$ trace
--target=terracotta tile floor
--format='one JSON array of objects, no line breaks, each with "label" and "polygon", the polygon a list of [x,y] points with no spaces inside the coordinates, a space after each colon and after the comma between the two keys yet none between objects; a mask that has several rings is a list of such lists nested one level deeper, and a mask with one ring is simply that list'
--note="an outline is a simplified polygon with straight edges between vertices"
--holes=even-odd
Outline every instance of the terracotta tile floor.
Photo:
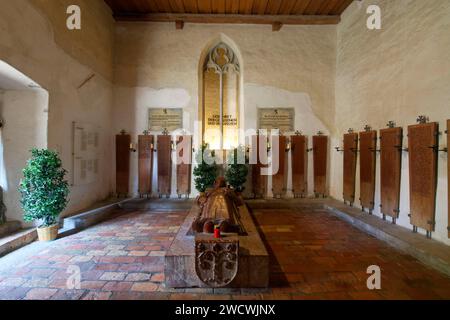
[{"label": "terracotta tile floor", "polygon": [[[5,266],[5,259],[0,259],[0,299],[248,299],[450,299],[450,278],[426,267],[413,258],[396,251],[380,241],[361,232],[323,210],[285,209],[257,209],[254,214],[271,256],[271,284],[268,290],[254,289],[197,289],[175,290],[163,288],[163,261],[165,252],[187,213],[126,212],[121,216],[79,233],[52,243],[36,253],[26,255],[13,265]],[[366,286],[367,276],[366,271],[369,265],[379,265],[382,270],[382,291],[369,291]],[[74,266],[81,271],[81,289],[68,290]]]}]

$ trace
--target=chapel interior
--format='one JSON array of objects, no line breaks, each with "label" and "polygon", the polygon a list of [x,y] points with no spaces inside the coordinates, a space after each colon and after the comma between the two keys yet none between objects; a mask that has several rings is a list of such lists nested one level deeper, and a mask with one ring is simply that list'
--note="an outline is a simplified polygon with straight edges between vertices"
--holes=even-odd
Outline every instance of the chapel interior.
[{"label": "chapel interior", "polygon": [[407,300],[450,299],[450,161],[448,155],[450,123],[450,0],[0,0],[0,300]]}]

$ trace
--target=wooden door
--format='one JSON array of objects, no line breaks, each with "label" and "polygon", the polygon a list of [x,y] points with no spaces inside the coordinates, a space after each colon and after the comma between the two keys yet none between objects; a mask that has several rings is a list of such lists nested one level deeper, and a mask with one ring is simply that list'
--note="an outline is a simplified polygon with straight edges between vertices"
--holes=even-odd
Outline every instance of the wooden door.
[{"label": "wooden door", "polygon": [[358,133],[349,133],[344,135],[344,149],[343,172],[343,194],[344,200],[349,202],[352,206],[355,200],[355,189],[356,169],[357,159],[358,137]]},{"label": "wooden door", "polygon": [[177,149],[176,153],[177,157],[177,193],[180,197],[183,195],[189,196],[191,192],[191,185],[192,163],[192,136],[188,135],[184,135],[177,138]]},{"label": "wooden door", "polygon": [[316,194],[325,196],[327,193],[327,176],[328,142],[328,137],[326,136],[319,135],[313,137],[313,150],[314,172],[314,193]]},{"label": "wooden door", "polygon": [[387,215],[395,219],[399,218],[400,198],[401,168],[402,154],[403,128],[398,127],[396,128],[389,128],[380,130],[380,148],[381,152],[380,157],[380,182],[381,204],[380,206],[382,214]]},{"label": "wooden door", "polygon": [[252,172],[252,192],[255,198],[260,197],[265,197],[267,193],[267,175],[262,175],[261,169],[267,168],[267,136],[261,135],[256,136],[252,136],[251,154]]},{"label": "wooden door", "polygon": [[435,209],[437,178],[438,130],[438,123],[426,123],[409,126],[408,132],[409,165],[410,187],[410,211],[411,223],[413,226],[423,228],[429,232],[434,231],[435,217]]},{"label": "wooden door", "polygon": [[[287,140],[286,136],[272,136],[272,162],[274,161],[274,157],[278,157],[278,170],[272,177],[272,189],[274,197],[282,197],[286,192],[287,188],[288,164],[286,152]],[[275,171],[276,167],[272,163],[273,170]],[[278,138],[278,146],[274,143]]]},{"label": "wooden door", "polygon": [[308,140],[306,136],[300,135],[290,136],[291,142],[291,151],[292,173],[292,185],[294,197],[302,197],[307,195],[307,184],[308,162],[307,152],[308,146]]},{"label": "wooden door", "polygon": [[129,192],[130,163],[130,152],[131,136],[127,134],[116,135],[116,192],[119,197],[122,196],[127,197]]},{"label": "wooden door", "polygon": [[372,212],[374,208],[375,186],[376,157],[377,139],[377,131],[366,131],[364,132],[360,132],[359,137],[360,135],[360,202],[362,207],[369,209],[370,212]]},{"label": "wooden door", "polygon": [[172,164],[172,158],[171,156],[172,152],[171,135],[159,135],[157,138],[157,143],[158,165],[158,190],[159,196],[165,195],[170,198],[171,190]]},{"label": "wooden door", "polygon": [[139,135],[138,138],[138,175],[139,173],[138,182],[138,189],[140,196],[147,195],[151,195],[152,191],[152,185],[153,163],[153,153],[154,137],[149,135]]}]

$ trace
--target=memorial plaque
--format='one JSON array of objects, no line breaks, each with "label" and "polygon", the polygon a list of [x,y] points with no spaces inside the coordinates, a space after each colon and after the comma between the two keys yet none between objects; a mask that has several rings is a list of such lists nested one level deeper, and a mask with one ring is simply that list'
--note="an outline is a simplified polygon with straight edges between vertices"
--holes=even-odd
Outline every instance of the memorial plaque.
[{"label": "memorial plaque", "polygon": [[375,186],[376,156],[377,140],[377,131],[366,131],[364,132],[360,132],[359,137],[360,135],[360,202],[362,207],[369,209],[370,213],[374,208]]},{"label": "memorial plaque", "polygon": [[116,192],[119,197],[122,196],[127,197],[129,192],[130,163],[130,152],[131,136],[127,134],[122,134],[120,135],[116,135]]},{"label": "memorial plaque", "polygon": [[260,171],[264,168],[267,168],[267,136],[261,135],[256,136],[252,136],[251,154],[252,172],[252,191],[255,198],[260,197],[265,197],[267,193],[267,175],[262,175]]},{"label": "memorial plaque", "polygon": [[161,132],[165,129],[170,132],[183,128],[183,110],[180,108],[175,109],[171,108],[149,108],[149,131],[157,132]]},{"label": "memorial plaque", "polygon": [[343,172],[343,194],[344,200],[349,202],[352,206],[355,200],[355,189],[356,169],[357,159],[358,137],[358,133],[349,133],[344,135],[344,149]]},{"label": "memorial plaque", "polygon": [[171,158],[172,150],[172,141],[170,135],[159,135],[157,138],[158,169],[158,193],[160,197],[165,195],[170,198],[171,190],[172,164],[172,156]]},{"label": "memorial plaque", "polygon": [[408,127],[409,170],[410,180],[410,211],[411,223],[413,226],[422,228],[429,232],[434,231],[437,179],[438,122],[413,125]]},{"label": "memorial plaque", "polygon": [[308,158],[307,154],[308,144],[308,140],[306,136],[300,135],[291,136],[291,145],[292,179],[292,185],[294,197],[304,197],[307,193],[307,188]]},{"label": "memorial plaque", "polygon": [[185,135],[178,137],[177,142],[177,193],[181,198],[181,195],[185,195],[189,196],[191,192],[191,183],[192,161],[192,136]]},{"label": "memorial plaque", "polygon": [[313,141],[314,175],[314,193],[325,196],[327,193],[327,170],[328,148],[328,137],[326,136],[318,135],[313,137]]},{"label": "memorial plaque", "polygon": [[399,218],[400,198],[401,166],[402,158],[402,151],[403,132],[402,128],[399,127],[395,128],[389,128],[380,130],[380,146],[381,152],[380,156],[381,186],[381,210],[382,214],[387,215],[395,219]]},{"label": "memorial plaque", "polygon": [[[279,166],[278,170],[272,177],[272,189],[274,197],[282,197],[286,192],[287,188],[288,166],[287,156],[286,152],[287,140],[286,136],[272,136],[272,158],[276,156],[276,152],[278,155]],[[275,139],[278,139],[278,148],[275,150],[276,146],[274,142]]]},{"label": "memorial plaque", "polygon": [[138,138],[138,170],[139,174],[138,185],[138,191],[140,195],[151,195],[152,191],[152,184],[153,162],[153,155],[154,137],[149,135],[139,135]]},{"label": "memorial plaque", "polygon": [[450,149],[449,151],[450,145],[450,120],[447,120],[447,148],[448,154],[447,152],[448,166],[447,174],[448,176],[448,183],[447,187],[448,193],[448,236],[450,239],[450,155],[449,157]]},{"label": "memorial plaque", "polygon": [[295,110],[292,108],[258,108],[258,123],[259,129],[264,129],[269,130],[278,129],[282,132],[290,132],[294,131],[295,114]]}]

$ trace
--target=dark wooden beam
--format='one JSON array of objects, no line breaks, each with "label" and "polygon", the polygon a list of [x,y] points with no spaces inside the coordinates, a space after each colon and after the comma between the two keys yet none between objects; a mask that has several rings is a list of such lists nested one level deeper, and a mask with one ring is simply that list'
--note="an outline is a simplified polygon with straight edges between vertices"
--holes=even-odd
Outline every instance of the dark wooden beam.
[{"label": "dark wooden beam", "polygon": [[272,25],[276,24],[287,25],[329,25],[338,24],[340,21],[340,15],[334,15],[258,15],[224,14],[172,14],[160,13],[144,14],[134,13],[132,14],[116,14],[114,16],[117,21],[137,21],[160,22],[174,22],[181,21],[185,23],[196,23],[219,24],[265,24]]}]

